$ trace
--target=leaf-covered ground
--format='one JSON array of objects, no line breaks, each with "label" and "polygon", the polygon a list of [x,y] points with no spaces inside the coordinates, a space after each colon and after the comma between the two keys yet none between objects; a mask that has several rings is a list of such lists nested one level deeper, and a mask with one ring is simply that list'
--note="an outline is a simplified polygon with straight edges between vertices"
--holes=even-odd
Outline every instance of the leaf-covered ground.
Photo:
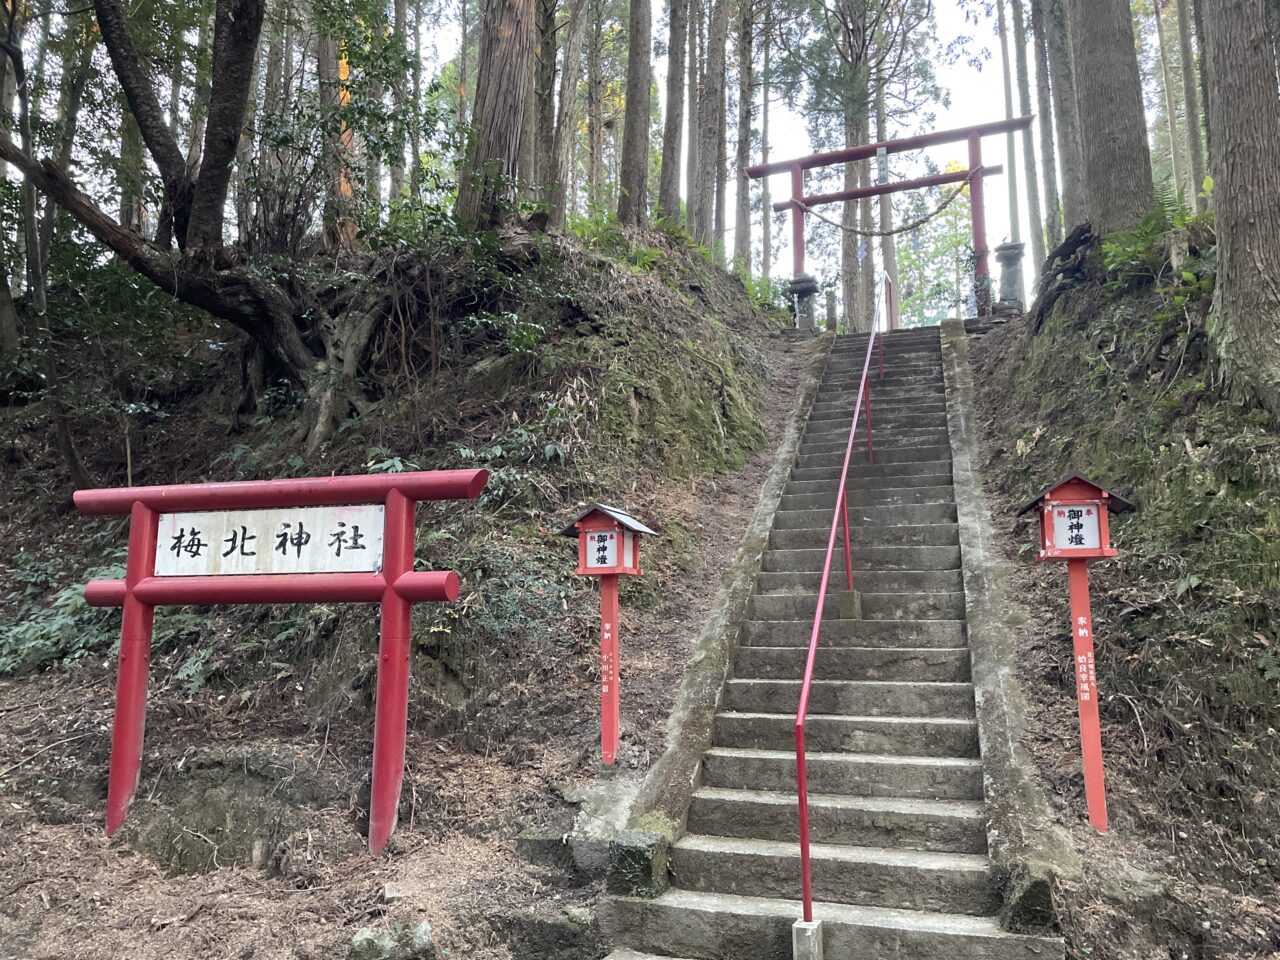
[{"label": "leaf-covered ground", "polygon": [[[1240,409],[1218,396],[1203,329],[1212,285],[1211,251],[1192,254],[1176,272],[1167,269],[1168,251],[1145,249],[1151,272],[1107,273],[1097,249],[1089,249],[1067,268],[1031,317],[999,329],[973,345],[987,435],[988,495],[1021,579],[1030,618],[1019,668],[1031,706],[1030,747],[1061,816],[1072,828],[1085,862],[1085,881],[1064,891],[1069,955],[1096,958],[1262,958],[1280,952],[1280,848],[1275,837],[1280,811],[1280,432],[1262,412]],[[1033,564],[1036,520],[1014,517],[1019,505],[1068,470],[1077,470],[1137,502],[1140,510],[1111,524],[1119,559],[1091,567],[1099,680],[1112,829],[1104,838],[1093,832],[1084,815],[1065,572],[1058,564]]]},{"label": "leaf-covered ground", "polygon": [[488,467],[492,480],[476,503],[423,506],[416,553],[426,567],[458,569],[465,583],[459,602],[417,610],[408,766],[399,829],[390,858],[373,860],[363,851],[376,655],[376,609],[335,605],[167,610],[158,618],[142,782],[126,828],[112,842],[101,836],[118,612],[85,608],[77,587],[122,563],[126,524],[74,515],[49,415],[39,402],[3,411],[9,453],[3,467],[0,573],[0,796],[0,944],[31,957],[329,957],[343,955],[358,927],[432,924],[449,956],[537,956],[538,944],[590,949],[594,878],[516,855],[521,829],[563,830],[576,789],[598,778],[597,605],[592,583],[572,576],[573,548],[556,533],[584,499],[622,502],[661,533],[645,547],[646,575],[624,589],[624,728],[618,776],[639,775],[658,754],[680,670],[752,509],[810,350],[778,337],[780,320],[696,251],[664,236],[605,234],[543,242],[536,256],[502,264],[484,303],[434,309],[449,322],[397,330],[384,347],[367,403],[309,460],[295,444],[299,399],[282,388],[273,407],[237,418],[224,331],[174,331],[165,349],[188,354],[182,372],[148,386],[135,369],[127,389],[149,412],[121,432],[86,408],[73,433],[86,464],[102,484],[183,482],[469,466]]}]

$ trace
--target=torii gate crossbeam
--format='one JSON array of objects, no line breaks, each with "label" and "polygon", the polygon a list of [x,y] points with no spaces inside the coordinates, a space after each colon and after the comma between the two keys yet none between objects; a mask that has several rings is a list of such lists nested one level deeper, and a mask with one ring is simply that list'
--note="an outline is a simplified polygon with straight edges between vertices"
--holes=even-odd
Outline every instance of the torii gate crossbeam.
[{"label": "torii gate crossbeam", "polygon": [[[875,143],[748,167],[746,173],[752,180],[787,171],[791,179],[791,199],[773,204],[775,210],[792,212],[793,275],[798,278],[804,274],[805,260],[804,228],[806,210],[814,206],[909,190],[969,181],[972,238],[975,255],[975,293],[980,316],[990,311],[988,251],[986,236],[983,184],[984,177],[1004,172],[1001,166],[982,166],[981,141],[983,137],[1026,129],[1034,121],[1032,115],[990,123]],[[827,194],[805,195],[804,171],[960,141],[968,141],[968,169],[933,176]]]}]

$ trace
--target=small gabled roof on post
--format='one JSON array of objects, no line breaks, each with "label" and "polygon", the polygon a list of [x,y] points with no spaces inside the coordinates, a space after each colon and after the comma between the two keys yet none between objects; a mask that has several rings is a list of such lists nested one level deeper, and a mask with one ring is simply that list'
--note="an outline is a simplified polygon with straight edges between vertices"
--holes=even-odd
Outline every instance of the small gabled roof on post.
[{"label": "small gabled roof on post", "polygon": [[658,535],[626,511],[618,508],[594,502],[573,519],[565,529],[559,535],[576,538],[580,535],[576,525],[593,513],[600,512],[615,520],[625,528],[636,533],[651,535]]},{"label": "small gabled roof on post", "polygon": [[1051,491],[1073,481],[1082,483],[1106,495],[1105,501],[1110,513],[1121,514],[1137,510],[1136,505],[1127,499],[1105,489],[1095,482],[1077,472],[1071,472],[1042,489],[1037,495],[1027,502],[1019,509],[1017,516],[1021,516],[1038,507]]}]

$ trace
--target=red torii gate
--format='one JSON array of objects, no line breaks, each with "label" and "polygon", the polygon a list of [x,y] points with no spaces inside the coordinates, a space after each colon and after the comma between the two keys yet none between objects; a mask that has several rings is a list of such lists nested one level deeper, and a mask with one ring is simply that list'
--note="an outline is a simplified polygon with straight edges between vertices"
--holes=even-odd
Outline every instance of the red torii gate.
[{"label": "red torii gate", "polygon": [[[791,178],[791,199],[772,204],[774,211],[792,211],[793,275],[798,278],[804,274],[805,256],[804,229],[805,212],[810,207],[904,191],[969,181],[972,235],[975,258],[976,297],[979,315],[988,315],[990,307],[986,281],[989,277],[983,192],[983,177],[1004,172],[1001,166],[983,166],[981,154],[982,137],[1026,129],[1034,121],[1032,115],[984,124],[886,141],[748,167],[746,173],[752,180],[789,171]],[[959,141],[968,141],[969,165],[967,169],[926,177],[825,194],[805,195],[804,171]]]}]

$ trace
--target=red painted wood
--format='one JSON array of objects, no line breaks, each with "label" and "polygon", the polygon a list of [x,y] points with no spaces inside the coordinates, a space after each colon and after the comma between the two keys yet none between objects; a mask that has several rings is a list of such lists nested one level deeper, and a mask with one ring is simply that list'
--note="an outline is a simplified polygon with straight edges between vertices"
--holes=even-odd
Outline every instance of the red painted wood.
[{"label": "red painted wood", "polygon": [[[880,184],[848,190],[802,197],[801,201],[805,207],[812,207],[831,203],[855,200],[910,190],[940,186],[962,182],[969,177],[971,171],[967,169],[910,180],[905,180],[887,184]],[[772,207],[777,213],[796,208],[793,199],[775,202]],[[997,175],[1003,173],[1003,165],[984,167],[977,175]]]},{"label": "red painted wood", "polygon": [[478,469],[273,480],[82,490],[72,496],[79,512],[93,515],[128,514],[136,501],[159,512],[166,513],[181,511],[316,506],[383,502],[391,490],[398,490],[412,500],[454,500],[475,499],[483,489],[488,479],[488,470]]},{"label": "red painted wood", "polygon": [[130,531],[116,691],[116,708],[113,727],[107,806],[106,833],[112,835],[123,822],[138,786],[144,738],[147,692],[154,612],[154,607],[135,596],[134,588],[153,573],[155,565],[158,529],[158,513],[137,502],[131,508]]},{"label": "red painted wood", "polygon": [[603,764],[610,765],[615,763],[619,745],[620,717],[620,650],[619,637],[620,629],[619,584],[618,575],[608,574],[600,577],[602,618],[600,675],[601,691],[601,739]]},{"label": "red painted wood", "polygon": [[[412,604],[392,588],[385,589],[382,599],[369,832],[369,847],[374,855],[381,854],[396,826],[404,766],[410,668]],[[397,489],[386,494],[384,521],[384,573],[390,584],[413,570],[415,502]]]},{"label": "red painted wood", "polygon": [[1087,561],[1083,559],[1073,559],[1068,562],[1071,619],[1077,687],[1077,695],[1086,798],[1090,822],[1099,832],[1106,833],[1108,826],[1104,769],[1100,730],[1096,668],[1090,604]]},{"label": "red painted wood", "polygon": [[[386,590],[386,579],[379,573],[333,573],[329,574],[302,574],[183,577],[150,577],[140,581],[133,592],[137,598],[152,606],[327,602],[380,602]],[[409,602],[442,602],[455,600],[461,587],[458,575],[452,571],[405,573],[395,580],[394,589],[397,595]],[[126,595],[126,580],[91,581],[85,588],[86,603],[97,607],[123,606]]]},{"label": "red painted wood", "polygon": [[988,123],[875,143],[810,155],[805,157],[760,164],[746,168],[747,175],[753,179],[789,171],[797,166],[804,170],[875,157],[882,150],[889,154],[918,150],[927,147],[966,140],[974,135],[981,137],[1025,129],[1034,121],[1034,115]]}]

